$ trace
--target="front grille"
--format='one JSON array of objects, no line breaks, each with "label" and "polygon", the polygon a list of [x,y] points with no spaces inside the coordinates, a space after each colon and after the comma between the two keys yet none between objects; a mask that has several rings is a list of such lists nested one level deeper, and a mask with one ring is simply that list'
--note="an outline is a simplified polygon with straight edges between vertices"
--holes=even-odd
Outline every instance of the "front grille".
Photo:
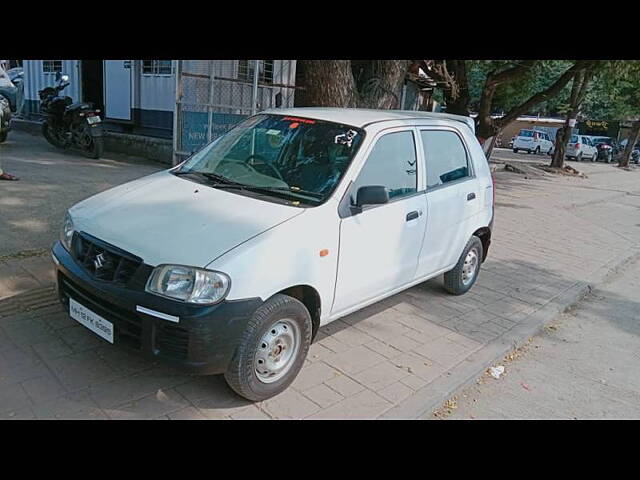
[{"label": "front grille", "polygon": [[122,343],[131,348],[141,349],[142,345],[142,321],[140,317],[128,311],[107,302],[83,288],[63,274],[59,272],[59,280],[58,284],[62,298],[65,304],[68,305],[68,299],[72,298],[87,308],[114,324],[115,328],[115,343]]},{"label": "front grille", "polygon": [[135,274],[137,269],[142,263],[142,259],[117,248],[93,237],[83,232],[81,233],[75,232],[73,239],[73,255],[80,265],[97,280],[119,284],[127,284]]}]

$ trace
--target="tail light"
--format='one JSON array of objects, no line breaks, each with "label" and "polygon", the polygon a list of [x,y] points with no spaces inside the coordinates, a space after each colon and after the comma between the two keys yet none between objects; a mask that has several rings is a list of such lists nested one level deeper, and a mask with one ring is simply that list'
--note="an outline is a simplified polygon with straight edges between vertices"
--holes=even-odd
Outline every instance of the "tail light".
[{"label": "tail light", "polygon": [[581,145],[580,143],[577,143],[573,146],[577,149],[580,149]]}]

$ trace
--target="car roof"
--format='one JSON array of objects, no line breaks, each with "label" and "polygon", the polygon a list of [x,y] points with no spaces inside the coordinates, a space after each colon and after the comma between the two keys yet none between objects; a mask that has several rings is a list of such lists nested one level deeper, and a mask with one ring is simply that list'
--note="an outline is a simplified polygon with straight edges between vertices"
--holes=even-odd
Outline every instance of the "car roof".
[{"label": "car roof", "polygon": [[441,113],[422,111],[398,110],[385,110],[354,108],[302,107],[304,108],[272,109],[266,110],[260,113],[307,117],[322,120],[342,123],[348,125],[361,128],[373,123],[398,120],[412,120],[416,119],[437,120],[446,120],[453,121],[465,124],[473,132],[475,132],[475,125],[473,119],[465,116]]}]

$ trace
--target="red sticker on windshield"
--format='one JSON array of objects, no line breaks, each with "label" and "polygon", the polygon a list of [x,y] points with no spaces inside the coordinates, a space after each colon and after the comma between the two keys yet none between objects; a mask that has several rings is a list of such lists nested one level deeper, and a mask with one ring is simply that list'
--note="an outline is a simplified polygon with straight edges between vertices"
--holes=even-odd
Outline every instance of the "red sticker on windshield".
[{"label": "red sticker on windshield", "polygon": [[310,124],[314,124],[316,123],[314,120],[302,118],[294,117],[288,117],[288,116],[283,118],[284,121],[290,121],[294,122]]},{"label": "red sticker on windshield", "polygon": [[299,123],[294,123],[290,124],[289,128],[292,129],[294,129],[298,127],[299,125]]}]

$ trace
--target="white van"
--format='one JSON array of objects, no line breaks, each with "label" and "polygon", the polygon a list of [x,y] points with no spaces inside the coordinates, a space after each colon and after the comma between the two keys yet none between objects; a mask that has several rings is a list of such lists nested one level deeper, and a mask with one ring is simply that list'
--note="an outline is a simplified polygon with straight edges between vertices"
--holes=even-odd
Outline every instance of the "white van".
[{"label": "white van", "polygon": [[548,133],[540,130],[521,129],[513,143],[513,152],[518,153],[521,149],[528,153],[532,153],[541,154],[539,153],[552,154],[554,144]]},{"label": "white van", "polygon": [[490,170],[470,118],[436,113],[319,108],[269,110],[249,118],[176,167],[124,184],[78,203],[70,209],[52,253],[57,267],[59,296],[72,317],[110,343],[123,345],[199,374],[224,373],[230,387],[249,400],[264,400],[284,390],[300,371],[317,328],[442,273],[446,290],[461,295],[473,286],[491,241],[494,193]]}]

